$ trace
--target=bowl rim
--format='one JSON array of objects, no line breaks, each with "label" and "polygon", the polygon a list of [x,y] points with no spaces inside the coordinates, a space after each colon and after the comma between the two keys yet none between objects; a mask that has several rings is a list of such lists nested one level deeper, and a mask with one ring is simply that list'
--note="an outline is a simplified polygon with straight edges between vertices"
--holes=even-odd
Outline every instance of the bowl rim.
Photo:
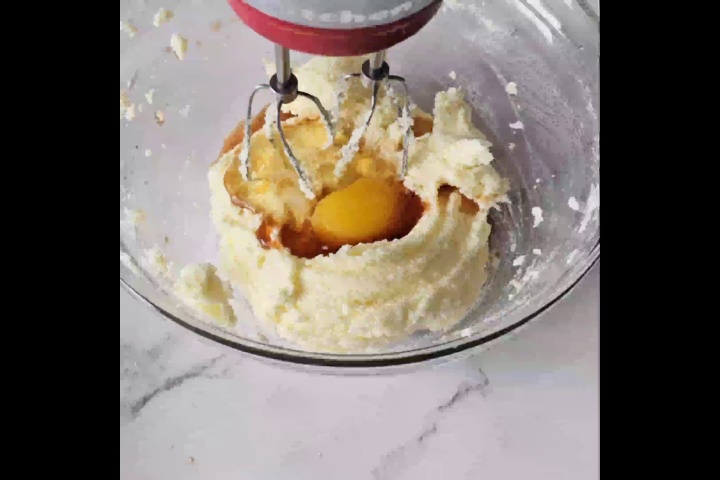
[{"label": "bowl rim", "polygon": [[[486,333],[480,332],[468,337],[448,341],[440,344],[404,352],[373,354],[339,354],[306,352],[283,347],[275,347],[240,337],[211,324],[199,321],[197,325],[180,318],[155,304],[120,277],[120,285],[133,297],[152,310],[179,325],[207,339],[247,354],[287,364],[337,368],[391,367],[416,364],[453,356],[461,352],[485,345],[515,331],[547,311],[570,293],[599,261],[600,255],[600,240],[599,238],[587,257],[591,259],[584,270],[565,288],[535,311],[514,323],[497,330]],[[231,340],[230,335],[239,340]]]}]

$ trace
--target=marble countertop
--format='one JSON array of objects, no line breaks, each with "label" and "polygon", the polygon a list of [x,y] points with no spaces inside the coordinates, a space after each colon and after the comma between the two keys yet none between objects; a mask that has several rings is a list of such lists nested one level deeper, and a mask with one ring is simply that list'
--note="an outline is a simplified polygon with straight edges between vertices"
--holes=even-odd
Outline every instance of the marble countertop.
[{"label": "marble countertop", "polygon": [[269,365],[213,344],[150,312],[120,289],[120,479],[125,480],[209,479],[214,480],[392,479],[593,480],[599,478],[599,266],[595,267],[570,295],[522,333],[477,356],[454,363],[393,376],[363,377],[329,376],[297,372]]}]

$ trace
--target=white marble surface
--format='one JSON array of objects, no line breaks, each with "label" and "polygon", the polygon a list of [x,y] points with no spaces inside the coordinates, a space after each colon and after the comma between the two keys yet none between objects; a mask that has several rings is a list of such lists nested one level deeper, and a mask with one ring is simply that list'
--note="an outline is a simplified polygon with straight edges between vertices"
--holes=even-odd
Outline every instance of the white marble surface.
[{"label": "white marble surface", "polygon": [[271,366],[200,339],[176,325],[149,312],[120,290],[120,477],[124,480],[209,479],[213,480],[392,479],[593,480],[599,478],[599,265],[588,275],[572,294],[521,334],[476,357],[451,364],[400,375],[376,377],[343,377],[306,374]]}]

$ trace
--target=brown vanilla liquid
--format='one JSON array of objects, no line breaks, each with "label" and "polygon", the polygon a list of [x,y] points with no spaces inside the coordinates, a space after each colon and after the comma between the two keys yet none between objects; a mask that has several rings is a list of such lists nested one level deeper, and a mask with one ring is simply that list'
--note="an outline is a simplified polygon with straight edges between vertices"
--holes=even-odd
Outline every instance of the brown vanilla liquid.
[{"label": "brown vanilla liquid", "polygon": [[[264,249],[286,249],[296,257],[308,259],[337,252],[342,246],[324,244],[315,234],[308,220],[298,232],[288,224],[279,224],[266,216],[255,234]],[[401,198],[396,221],[383,238],[376,240],[395,240],[406,236],[417,224],[427,208],[418,195],[406,188],[398,181]],[[242,180],[239,170],[239,160],[235,158],[225,173],[224,184],[233,204],[254,212],[253,206],[239,196],[236,187]],[[221,156],[239,145],[244,140],[244,121],[238,124],[225,140],[220,155]],[[431,119],[416,117],[412,129],[416,138],[432,131],[433,123]],[[251,134],[264,126],[265,108],[252,119]],[[283,114],[282,121],[292,116]],[[475,205],[473,201],[468,200],[469,204]],[[331,192],[323,192],[324,196]]]}]

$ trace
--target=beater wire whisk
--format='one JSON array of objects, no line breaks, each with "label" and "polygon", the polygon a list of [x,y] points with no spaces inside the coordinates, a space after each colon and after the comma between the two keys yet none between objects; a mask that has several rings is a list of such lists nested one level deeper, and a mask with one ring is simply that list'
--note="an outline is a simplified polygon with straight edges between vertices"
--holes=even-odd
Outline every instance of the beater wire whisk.
[{"label": "beater wire whisk", "polygon": [[[308,199],[312,199],[316,197],[311,180],[307,172],[294,154],[286,138],[280,118],[283,105],[291,103],[299,96],[311,100],[321,113],[321,118],[327,130],[330,146],[335,135],[335,125],[331,116],[317,97],[298,89],[298,78],[291,72],[288,48],[275,44],[275,52],[276,74],[271,77],[268,84],[257,85],[250,96],[247,111],[242,148],[240,154],[240,171],[244,180],[250,181],[250,145],[252,114],[252,105],[256,94],[263,90],[272,90],[276,96],[276,107],[272,122],[276,125],[285,153],[299,177],[299,186]],[[407,172],[409,139],[412,123],[409,114],[409,101],[407,85],[403,77],[391,75],[389,65],[385,60],[386,50],[372,54],[370,59],[364,62],[360,73],[344,75],[343,82],[358,78],[371,82],[371,100],[370,109],[363,123],[354,130],[348,142],[341,150],[341,157],[335,167],[335,175],[340,177],[359,149],[359,144],[371,121],[376,108],[381,85],[389,89],[391,84],[401,85],[404,99],[402,103],[394,96],[403,129],[403,151],[399,175],[400,179],[404,178]],[[339,120],[339,110],[345,90],[341,89],[338,95],[335,123]]]},{"label": "beater wire whisk", "polygon": [[[359,141],[365,133],[371,121],[376,108],[381,84],[387,88],[392,84],[402,85],[403,102],[399,102],[396,95],[394,96],[398,109],[398,117],[404,130],[403,137],[403,151],[399,174],[400,180],[404,179],[407,172],[409,140],[412,123],[410,118],[408,90],[406,80],[402,77],[390,74],[390,67],[385,60],[386,50],[372,54],[370,59],[363,63],[360,73],[354,73],[343,76],[342,82],[354,79],[363,79],[370,82],[371,90],[371,98],[370,109],[363,123],[354,130],[347,144],[341,150],[341,158],[334,169],[336,177],[341,176],[359,148]],[[339,90],[337,102],[338,112],[346,90],[342,85]]]},{"label": "beater wire whisk", "polygon": [[318,98],[306,92],[298,91],[298,80],[291,70],[288,49],[276,44],[275,50],[276,73],[271,77],[268,84],[257,85],[249,98],[242,149],[240,156],[240,164],[241,174],[244,180],[250,180],[250,144],[252,113],[252,106],[255,95],[260,91],[269,89],[276,93],[276,112],[273,120],[277,127],[284,151],[294,169],[298,173],[300,187],[307,198],[312,199],[316,197],[311,180],[303,167],[294,154],[286,139],[281,120],[280,122],[282,106],[290,103],[300,96],[311,100],[319,109],[330,139],[334,137],[334,127],[329,113],[323,106]]}]

